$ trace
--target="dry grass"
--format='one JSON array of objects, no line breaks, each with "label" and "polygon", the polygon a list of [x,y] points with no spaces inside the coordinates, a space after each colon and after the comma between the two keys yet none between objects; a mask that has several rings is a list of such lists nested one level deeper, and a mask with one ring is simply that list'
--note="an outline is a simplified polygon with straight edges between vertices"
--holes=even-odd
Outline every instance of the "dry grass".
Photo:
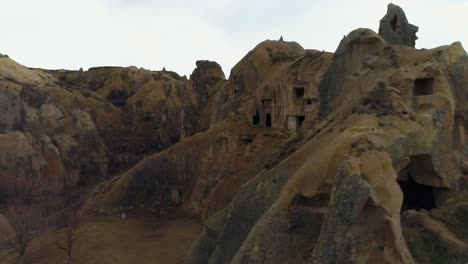
[{"label": "dry grass", "polygon": [[[158,221],[157,229],[153,231],[153,226],[147,223],[155,221],[150,212],[128,212],[126,219],[122,219],[118,216],[89,216],[84,219],[79,229],[80,233],[74,249],[73,264],[89,264],[94,263],[98,264],[155,263],[182,263],[191,243],[201,232],[202,226],[199,220],[179,212],[171,213],[164,221]],[[52,244],[57,234],[53,232],[49,232],[33,242],[27,257],[27,263],[44,264],[64,263],[66,256]],[[11,264],[16,263],[13,255],[3,260],[5,252],[0,252],[0,263]]]}]

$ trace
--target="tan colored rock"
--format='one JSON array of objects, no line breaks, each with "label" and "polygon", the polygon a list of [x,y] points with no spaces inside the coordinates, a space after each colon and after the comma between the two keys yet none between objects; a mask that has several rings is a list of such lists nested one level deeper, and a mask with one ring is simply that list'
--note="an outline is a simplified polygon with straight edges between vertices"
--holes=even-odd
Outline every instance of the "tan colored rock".
[{"label": "tan colored rock", "polygon": [[25,118],[25,107],[22,101],[19,96],[7,90],[0,90],[0,103],[1,107],[0,112],[0,129],[3,131],[15,130],[22,126],[22,124]]},{"label": "tan colored rock", "polygon": [[[441,259],[448,263],[466,262],[466,190],[467,178],[465,125],[467,112],[468,58],[460,43],[424,50],[416,50],[407,41],[413,32],[401,12],[389,9],[389,17],[396,13],[400,22],[395,24],[403,34],[396,40],[385,32],[380,35],[368,29],[356,29],[344,37],[334,54],[305,49],[295,42],[267,41],[260,43],[235,66],[227,81],[218,64],[199,61],[190,81],[165,69],[156,72],[136,68],[104,67],[75,72],[30,70],[19,66],[16,73],[9,60],[0,73],[22,79],[27,85],[8,79],[1,79],[7,98],[19,94],[21,108],[8,102],[0,140],[0,164],[4,170],[19,170],[19,166],[44,178],[91,185],[105,177],[107,168],[119,167],[112,172],[125,171],[106,182],[89,200],[87,210],[113,212],[136,206],[160,207],[171,202],[182,203],[182,208],[205,220],[204,232],[194,243],[186,259],[187,263],[423,263]],[[59,174],[62,178],[44,177]],[[135,163],[128,171],[124,168]]]},{"label": "tan colored rock", "polygon": [[[400,221],[400,208],[443,206],[449,190],[458,191],[461,178],[461,165],[456,158],[461,141],[456,139],[460,133],[454,124],[456,104],[464,105],[463,98],[457,104],[453,83],[446,71],[465,58],[458,45],[447,46],[432,50],[420,51],[400,46],[389,46],[376,34],[368,30],[357,30],[342,41],[333,61],[320,86],[321,121],[317,125],[322,128],[305,144],[281,163],[265,173],[260,173],[240,190],[225,212],[213,215],[205,224],[222,221],[224,225],[202,235],[187,258],[188,263],[264,262],[273,263],[339,263],[344,261],[352,263],[414,263],[411,250],[405,242]],[[417,190],[412,188],[424,188],[421,199],[433,202],[419,203],[411,198]],[[461,54],[448,59],[449,54]]]}]

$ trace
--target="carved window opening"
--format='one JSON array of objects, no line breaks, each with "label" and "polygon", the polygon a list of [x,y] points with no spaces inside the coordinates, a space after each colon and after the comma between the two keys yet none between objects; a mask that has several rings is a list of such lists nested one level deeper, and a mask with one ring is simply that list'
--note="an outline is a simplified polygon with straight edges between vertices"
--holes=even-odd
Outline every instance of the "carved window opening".
[{"label": "carved window opening", "polygon": [[260,116],[258,110],[257,110],[255,115],[253,117],[253,125],[258,125],[260,122]]},{"label": "carved window opening", "polygon": [[271,115],[270,113],[266,113],[265,120],[265,126],[267,127],[271,127],[272,125]]},{"label": "carved window opening", "polygon": [[416,79],[415,82],[414,95],[417,96],[432,95],[434,92],[433,86],[434,80],[433,78],[418,78],[420,79]]},{"label": "carved window opening", "polygon": [[301,126],[305,119],[305,116],[297,116],[297,120],[298,126],[299,128]]},{"label": "carved window opening", "polygon": [[148,122],[150,122],[153,118],[153,113],[151,112],[145,112],[143,116],[143,121]]},{"label": "carved window opening", "polygon": [[294,90],[294,94],[297,99],[303,98],[305,93],[305,91],[304,87],[295,87]]}]

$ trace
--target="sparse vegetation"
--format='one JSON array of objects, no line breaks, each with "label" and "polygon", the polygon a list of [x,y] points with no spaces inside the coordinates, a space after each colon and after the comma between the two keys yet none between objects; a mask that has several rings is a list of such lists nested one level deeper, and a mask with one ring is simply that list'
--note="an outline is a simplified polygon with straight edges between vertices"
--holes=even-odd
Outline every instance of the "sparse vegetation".
[{"label": "sparse vegetation", "polygon": [[1,234],[2,236],[1,248],[8,250],[17,254],[20,263],[26,263],[26,254],[32,240],[41,232],[43,227],[42,218],[42,213],[40,209],[37,205],[30,205],[22,203],[16,203],[13,205],[9,205],[3,212],[11,228],[11,232],[5,232]]},{"label": "sparse vegetation", "polygon": [[73,254],[74,250],[73,250],[79,235],[78,230],[80,222],[80,217],[78,213],[78,208],[74,207],[65,209],[59,213],[57,223],[57,227],[61,229],[57,233],[57,240],[52,244],[60,250],[65,253],[66,257],[65,263],[68,264],[73,262]]},{"label": "sparse vegetation", "polygon": [[40,186],[39,182],[35,181],[33,176],[27,177],[21,174],[2,174],[0,177],[5,183],[3,204],[0,210],[7,220],[9,225],[9,230],[1,232],[0,244],[2,248],[17,255],[20,263],[26,263],[26,254],[32,240],[44,229],[43,216],[43,212],[45,201],[40,199],[37,195]]}]

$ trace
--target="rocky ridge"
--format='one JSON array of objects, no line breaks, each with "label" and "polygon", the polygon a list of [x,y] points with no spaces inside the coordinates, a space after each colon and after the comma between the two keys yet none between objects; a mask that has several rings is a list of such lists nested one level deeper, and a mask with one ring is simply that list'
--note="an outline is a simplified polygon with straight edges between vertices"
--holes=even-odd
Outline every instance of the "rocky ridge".
[{"label": "rocky ridge", "polygon": [[83,71],[52,71],[26,68],[5,57],[0,59],[0,175],[20,172],[27,181],[32,174],[36,182],[91,184],[104,180],[85,206],[91,212],[119,212],[135,206],[159,207],[164,203],[176,203],[205,220],[204,231],[187,255],[186,263],[426,263],[430,262],[463,263],[468,261],[468,237],[466,233],[468,166],[464,129],[467,119],[468,56],[460,43],[424,50],[414,49],[418,27],[409,24],[401,7],[389,4],[386,16],[380,22],[379,34],[369,29],[357,29],[345,36],[334,53],[305,49],[294,42],[268,40],[259,44],[233,68],[228,80],[216,62],[199,61],[189,80],[165,69],[156,72],[135,68],[102,67]]}]

